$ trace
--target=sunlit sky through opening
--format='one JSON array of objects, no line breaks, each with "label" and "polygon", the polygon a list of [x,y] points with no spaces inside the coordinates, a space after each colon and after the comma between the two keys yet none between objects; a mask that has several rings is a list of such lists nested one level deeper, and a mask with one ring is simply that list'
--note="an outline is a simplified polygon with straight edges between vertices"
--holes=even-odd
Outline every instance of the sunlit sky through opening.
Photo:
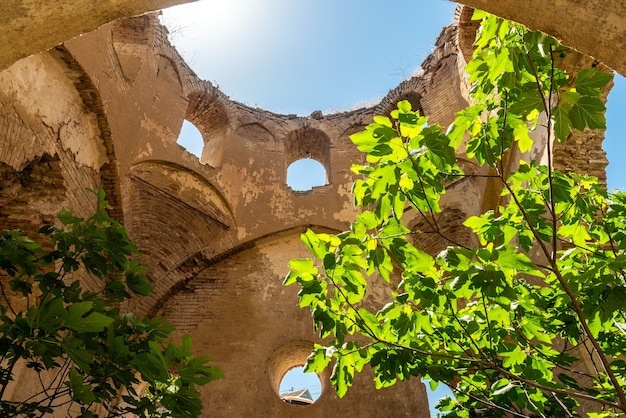
[{"label": "sunlit sky through opening", "polygon": [[[200,77],[213,83],[234,100],[278,113],[307,115],[316,110],[331,113],[376,103],[391,89],[418,71],[420,64],[432,50],[437,37],[443,27],[452,23],[455,3],[443,0],[388,0],[384,2],[372,0],[232,0],[226,1],[202,0],[163,10],[162,20],[170,29],[172,40],[187,62]],[[626,176],[622,173],[620,161],[626,150],[621,136],[626,129],[626,80],[619,75],[608,102],[608,131],[604,145],[611,163],[608,168],[609,188],[626,189]]]},{"label": "sunlit sky through opening", "polygon": [[[443,27],[452,23],[456,3],[442,0],[297,0],[203,0],[164,10],[162,20],[169,27],[172,40],[187,62],[200,78],[210,81],[233,100],[278,113],[308,115],[317,110],[329,113],[375,104],[391,89],[418,71],[420,64],[433,49],[436,39]],[[626,129],[626,81],[619,76],[608,100],[606,149],[611,163],[608,168],[609,188],[626,189],[626,176],[620,170],[625,151],[622,136]],[[196,138],[197,147],[201,148],[201,140]]]},{"label": "sunlit sky through opening", "polygon": [[393,0],[382,2],[355,0],[235,0],[223,1],[205,0],[165,9],[162,19],[168,26],[177,48],[200,77],[213,83],[235,100],[278,113],[307,115],[318,109],[328,113],[378,102],[386,93],[415,72],[423,60],[432,50],[436,39],[442,28],[452,22],[455,3],[439,0],[429,2]]}]

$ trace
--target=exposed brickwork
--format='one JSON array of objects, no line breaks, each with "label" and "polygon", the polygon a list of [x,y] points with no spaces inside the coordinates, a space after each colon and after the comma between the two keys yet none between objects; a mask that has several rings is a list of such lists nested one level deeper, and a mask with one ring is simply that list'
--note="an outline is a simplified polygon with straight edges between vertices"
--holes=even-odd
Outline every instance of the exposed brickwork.
[{"label": "exposed brickwork", "polygon": [[[606,168],[609,163],[602,145],[604,138],[604,129],[591,130],[587,129],[583,132],[574,131],[564,143],[554,141],[553,152],[553,159],[555,168],[566,172],[574,172],[594,176],[606,183]],[[613,73],[609,69],[591,58],[571,50],[558,63],[559,67],[566,71],[573,78],[579,71],[593,67],[597,67],[604,72]],[[603,94],[601,98],[605,103],[608,94],[613,85],[612,82],[603,88]]]},{"label": "exposed brickwork", "polygon": [[448,208],[442,212],[433,215],[419,216],[415,224],[411,226],[413,244],[419,249],[435,256],[445,249],[450,246],[460,245],[469,246],[472,241],[472,235],[470,230],[462,224],[467,218],[467,214],[456,208]]},{"label": "exposed brickwork", "polygon": [[316,160],[322,164],[328,173],[330,166],[330,140],[326,134],[320,130],[306,127],[290,132],[285,141],[285,165],[287,166],[293,162],[300,159],[309,158]]},{"label": "exposed brickwork", "polygon": [[458,28],[457,33],[457,42],[465,62],[469,62],[472,57],[474,49],[474,44],[476,37],[476,33],[480,26],[480,21],[471,19],[474,12],[474,9],[470,7],[458,7],[455,12],[455,19],[458,23],[457,24]]},{"label": "exposed brickwork", "polygon": [[[297,236],[309,227],[330,232],[344,230],[355,215],[350,192],[354,179],[350,164],[365,161],[348,137],[370,123],[374,115],[389,113],[403,98],[444,128],[468,102],[466,76],[462,69],[471,52],[471,39],[475,26],[468,8],[456,14],[457,24],[444,29],[419,73],[397,86],[377,105],[348,112],[325,115],[318,111],[307,117],[280,115],[232,101],[208,82],[199,79],[167,41],[167,30],[159,25],[155,15],[140,16],[111,24],[69,42],[52,52],[30,58],[0,75],[0,227],[21,225],[32,233],[63,206],[83,215],[92,211],[93,199],[83,188],[104,185],[121,218],[140,249],[156,294],[124,305],[138,314],[164,314],[178,329],[177,338],[184,332],[192,333],[197,353],[212,355],[228,377],[207,387],[201,395],[208,406],[205,416],[412,416],[427,411],[424,388],[417,379],[387,391],[375,391],[364,375],[341,403],[327,390],[316,405],[301,410],[279,401],[275,393],[277,376],[293,364],[302,346],[316,340],[308,313],[297,307],[296,289],[281,286],[289,259],[308,255]],[[442,201],[443,212],[428,223],[417,214],[406,212],[419,247],[434,255],[451,243],[441,237],[442,233],[458,243],[469,245],[472,238],[460,221],[480,210],[485,194],[491,190],[485,180],[476,179],[451,183]],[[597,163],[601,174],[601,136],[591,132],[555,148],[555,164],[586,168]],[[285,183],[288,163],[303,157],[315,158],[326,167],[330,184],[305,192],[293,192]],[[204,147],[200,160],[175,143],[185,118],[194,124],[203,135]],[[367,303],[378,303],[389,290],[373,281]],[[55,103],[40,100],[54,86]],[[433,233],[434,221],[441,234]]]},{"label": "exposed brickwork", "polygon": [[154,28],[158,22],[158,16],[155,14],[144,14],[144,15],[117,20],[114,24],[113,41],[128,44],[138,44],[151,46],[155,44],[155,32]]},{"label": "exposed brickwork", "polygon": [[21,229],[29,235],[34,237],[41,226],[50,223],[56,211],[65,200],[65,188],[64,179],[59,160],[45,155],[32,161],[21,170],[17,171],[4,163],[0,163],[0,224],[3,229]]},{"label": "exposed brickwork", "polygon": [[[286,288],[280,285],[287,271],[286,262],[289,256],[306,256],[296,233],[257,241],[255,246],[239,252],[207,268],[198,274],[164,304],[159,312],[170,319],[180,334],[187,332],[193,335],[195,343],[212,356],[227,376],[237,376],[237,382],[223,380],[203,389],[203,397],[209,405],[224,405],[213,410],[206,416],[221,417],[246,416],[252,412],[250,405],[254,405],[254,413],[260,416],[284,417],[355,416],[371,416],[372,409],[384,412],[384,416],[392,417],[415,416],[415,412],[424,408],[424,390],[416,380],[396,387],[391,391],[375,391],[368,375],[358,376],[346,398],[339,400],[330,388],[324,391],[316,405],[305,409],[296,409],[278,400],[276,382],[289,367],[301,364],[306,357],[300,348],[303,342],[316,340],[311,334],[309,314],[292,303],[297,289],[293,287]],[[254,389],[243,393],[229,389],[244,383]],[[277,380],[275,373],[282,374]]]}]

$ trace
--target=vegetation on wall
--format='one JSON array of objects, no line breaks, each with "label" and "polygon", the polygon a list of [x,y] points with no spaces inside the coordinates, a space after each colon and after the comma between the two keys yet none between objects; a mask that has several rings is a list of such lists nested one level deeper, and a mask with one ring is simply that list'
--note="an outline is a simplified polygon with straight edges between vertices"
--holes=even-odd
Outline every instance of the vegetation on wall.
[{"label": "vegetation on wall", "polygon": [[[301,238],[315,259],[292,259],[285,284],[299,284],[300,306],[310,308],[316,328],[329,345],[317,345],[308,362],[308,370],[318,372],[333,364],[332,381],[339,396],[345,395],[355,375],[367,364],[373,369],[378,389],[418,375],[431,380],[431,387],[443,382],[453,388],[455,399],[443,398],[437,407],[451,417],[542,416],[576,416],[584,407],[592,418],[626,414],[626,193],[609,194],[596,178],[557,171],[552,164],[552,151],[549,145],[546,164],[524,157],[513,169],[507,168],[509,156],[530,155],[533,145],[529,130],[544,135],[548,143],[565,141],[573,131],[605,127],[604,108],[600,91],[613,77],[592,67],[573,76],[559,69],[558,63],[568,52],[553,39],[510,22],[477,12],[482,21],[473,58],[467,67],[473,104],[461,111],[447,133],[411,109],[409,102],[400,102],[390,118],[382,116],[350,139],[367,155],[367,164],[352,167],[361,177],[352,187],[359,214],[349,231],[334,236],[307,231]],[[502,192],[496,207],[463,222],[476,245],[466,245],[438,222],[441,199],[450,183],[466,177],[486,177]],[[386,305],[374,307],[364,297],[371,281],[393,283],[397,277]],[[433,257],[414,245],[431,233],[448,242],[448,248]],[[457,159],[461,149],[480,168],[464,175]],[[410,228],[405,221],[411,214],[424,228]]]},{"label": "vegetation on wall", "polygon": [[[194,417],[200,415],[202,408],[197,387],[222,376],[221,371],[208,365],[209,357],[197,357],[192,354],[190,336],[184,336],[179,346],[166,341],[173,329],[160,318],[139,318],[129,313],[121,313],[118,306],[133,295],[147,296],[152,290],[137,259],[138,251],[121,225],[107,214],[108,207],[102,188],[97,194],[97,209],[89,218],[78,218],[68,211],[58,213],[59,226],[49,225],[40,229],[43,246],[17,231],[3,231],[0,237],[0,288],[2,300],[0,307],[0,417],[39,416],[66,411],[71,416],[92,417],[99,416],[114,417],[129,413],[135,416],[166,417]],[[98,289],[84,290],[84,279],[97,283]]]}]

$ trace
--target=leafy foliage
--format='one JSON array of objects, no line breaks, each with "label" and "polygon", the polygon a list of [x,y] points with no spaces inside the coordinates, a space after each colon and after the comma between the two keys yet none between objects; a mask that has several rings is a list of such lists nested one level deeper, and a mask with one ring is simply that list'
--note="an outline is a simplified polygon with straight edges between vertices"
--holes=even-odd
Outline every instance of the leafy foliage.
[{"label": "leafy foliage", "polygon": [[[191,338],[185,335],[180,346],[165,341],[173,329],[160,318],[138,318],[129,313],[121,313],[117,306],[133,294],[144,296],[153,292],[144,275],[144,269],[137,261],[138,251],[121,225],[108,215],[104,193],[101,188],[97,193],[98,203],[95,213],[86,219],[80,218],[67,211],[57,214],[61,227],[46,225],[39,231],[53,249],[48,250],[18,231],[3,231],[0,240],[0,281],[3,303],[0,307],[0,415],[4,417],[19,416],[39,416],[53,412],[58,408],[68,408],[84,417],[123,415],[190,417],[199,416],[202,408],[196,385],[202,385],[222,376],[218,369],[208,365],[209,357],[196,357],[191,353]],[[20,383],[13,382],[15,370],[25,367],[37,376],[41,386],[26,394],[27,398],[5,398],[8,386]],[[100,284],[100,289],[84,290],[81,278]]]},{"label": "leafy foliage", "polygon": [[[582,402],[597,412],[588,416],[612,416],[626,413],[626,311],[626,193],[609,194],[595,178],[557,171],[552,167],[550,146],[547,166],[528,158],[510,173],[503,161],[512,151],[528,156],[533,144],[529,131],[543,130],[549,139],[566,140],[573,130],[604,128],[604,108],[599,91],[612,77],[591,67],[574,76],[559,69],[554,62],[568,52],[552,38],[479,12],[482,22],[473,59],[467,66],[474,104],[461,111],[446,135],[439,126],[427,126],[427,118],[412,110],[409,102],[400,102],[390,118],[380,117],[351,139],[367,156],[367,165],[352,166],[361,177],[352,187],[359,214],[349,231],[335,236],[307,231],[301,238],[317,260],[292,260],[285,284],[299,284],[300,306],[309,308],[320,336],[329,339],[329,347],[317,345],[308,362],[308,370],[319,371],[334,363],[331,380],[340,396],[344,396],[356,374],[367,364],[373,368],[378,389],[418,375],[431,380],[433,388],[442,382],[451,386],[457,397],[440,401],[437,407],[451,417],[542,416],[575,416]],[[497,208],[466,219],[464,225],[472,231],[477,245],[472,247],[455,241],[438,222],[435,214],[441,211],[441,198],[453,179],[479,176],[490,178],[501,186],[502,194]],[[369,285],[383,281],[391,288],[389,303],[379,308],[364,299]],[[436,234],[450,245],[435,257],[415,247],[422,234]],[[483,169],[464,175],[457,160],[460,145]],[[428,226],[426,230],[409,229],[405,220],[408,212]]]}]

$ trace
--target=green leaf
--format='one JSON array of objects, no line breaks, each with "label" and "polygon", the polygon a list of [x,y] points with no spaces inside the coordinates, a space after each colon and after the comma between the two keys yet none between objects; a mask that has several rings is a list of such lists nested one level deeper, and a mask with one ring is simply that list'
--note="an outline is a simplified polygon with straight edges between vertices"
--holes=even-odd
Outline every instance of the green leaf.
[{"label": "green leaf", "polygon": [[534,111],[544,111],[544,102],[542,97],[536,90],[531,90],[531,91],[521,94],[519,98],[510,105],[508,110],[512,113],[522,115],[526,115]]},{"label": "green leaf", "polygon": [[331,238],[323,234],[317,234],[309,229],[305,233],[301,235],[301,240],[317,258],[323,259],[328,250],[328,242]]},{"label": "green leaf", "polygon": [[315,268],[311,259],[294,259],[289,262],[289,268],[295,271],[299,274],[317,274],[317,269]]},{"label": "green leaf", "polygon": [[408,100],[404,100],[397,103],[397,108],[401,111],[406,113],[411,112],[411,104]]},{"label": "green leaf", "polygon": [[516,388],[517,386],[516,384],[512,383],[508,383],[508,384],[493,391],[493,396],[500,396],[505,394],[511,390]]},{"label": "green leaf", "polygon": [[68,374],[69,380],[64,383],[69,387],[71,391],[71,395],[72,399],[80,403],[88,405],[96,400],[95,395],[89,385],[84,384],[83,376],[76,371],[73,367]]},{"label": "green leaf", "polygon": [[502,355],[503,359],[502,365],[506,368],[511,368],[517,365],[525,364],[524,363],[527,357],[527,355],[519,346],[515,346],[513,350],[509,352],[503,352]]},{"label": "green leaf", "polygon": [[56,298],[56,297],[42,303],[39,308],[35,307],[28,311],[27,318],[31,320],[29,321],[32,327],[39,327],[44,330],[52,332],[58,329],[64,321],[62,317],[64,313],[62,298]]},{"label": "green leaf", "polygon": [[580,246],[584,246],[588,240],[591,240],[591,236],[589,234],[585,225],[580,222],[574,222],[570,224],[562,225],[558,230],[558,234],[566,238],[570,238],[574,244]]},{"label": "green leaf", "polygon": [[586,96],[581,98],[578,102],[572,105],[572,109],[568,113],[572,126],[576,129],[581,131],[588,127],[591,129],[602,129],[606,127],[606,123],[604,113],[606,109],[604,105],[600,99],[593,97]]},{"label": "green leaf", "polygon": [[126,283],[129,289],[136,294],[144,296],[150,295],[153,291],[153,287],[147,280],[144,274],[145,267],[144,269],[136,260],[131,260],[127,268],[126,273]]},{"label": "green leaf", "polygon": [[597,96],[601,94],[600,89],[609,83],[613,79],[613,75],[605,72],[599,71],[597,67],[593,67],[581,71],[576,77],[574,81],[574,84],[578,93],[585,95]]},{"label": "green leaf", "polygon": [[533,140],[529,137],[528,127],[524,124],[518,124],[514,129],[514,135],[519,147],[521,152],[526,152],[531,150],[533,145]]},{"label": "green leaf", "polygon": [[514,247],[506,245],[508,246],[503,246],[494,251],[493,259],[501,267],[514,269],[524,273],[534,275],[538,277],[545,277],[542,273],[538,271],[537,267],[526,254],[521,253]]},{"label": "green leaf", "polygon": [[332,359],[332,354],[337,350],[333,347],[324,347],[316,343],[313,351],[307,360],[307,362],[305,370],[308,372],[314,372],[319,374],[323,372],[330,363]]},{"label": "green leaf", "polygon": [[74,216],[72,212],[68,210],[63,209],[57,214],[57,218],[66,226],[76,224],[81,222],[85,219],[78,217]]},{"label": "green leaf", "polygon": [[[605,108],[598,91],[611,77],[592,69],[577,74],[564,72],[556,65],[566,52],[552,37],[480,12],[483,17],[472,60],[468,64],[471,105],[459,112],[445,135],[439,126],[425,127],[425,119],[410,110],[410,104],[402,101],[389,117],[378,117],[352,140],[365,154],[366,164],[352,168],[359,177],[353,188],[358,216],[348,231],[335,236],[307,235],[303,240],[317,261],[293,264],[302,274],[292,271],[284,282],[300,284],[300,305],[310,307],[315,327],[332,349],[316,347],[311,362],[319,373],[336,358],[331,379],[339,396],[344,396],[365,362],[371,364],[377,389],[416,375],[438,382],[455,382],[455,399],[439,403],[451,417],[498,416],[514,410],[530,416],[558,416],[577,409],[577,392],[618,404],[616,392],[626,381],[626,363],[621,360],[626,348],[624,320],[626,249],[626,193],[609,196],[598,181],[573,172],[562,173],[538,161],[522,161],[518,157],[533,158],[533,144],[529,131],[537,132],[534,137],[547,138],[551,127],[560,142],[571,136],[572,129],[603,128]],[[592,338],[608,358],[616,380],[607,379],[605,372],[579,379],[553,373],[574,369],[589,361],[587,346],[595,349]],[[500,198],[464,202],[475,187],[501,194]],[[551,125],[538,118],[550,98],[558,98],[558,105],[551,111]],[[322,264],[326,271],[321,276],[310,270]],[[469,171],[465,176],[458,167],[459,160]],[[443,194],[453,189],[456,195],[443,199]],[[461,222],[477,235],[466,234]]]},{"label": "green leaf", "polygon": [[553,123],[556,137],[561,142],[565,141],[569,136],[571,132],[571,123],[569,115],[569,111],[571,110],[571,104],[561,104],[554,108],[552,112]]},{"label": "green leaf", "polygon": [[98,312],[92,312],[85,317],[77,315],[80,310],[72,312],[70,307],[69,315],[64,322],[69,329],[80,332],[99,332],[104,330],[108,326],[113,323],[114,319],[108,316]]},{"label": "green leaf", "polygon": [[[8,364],[23,357],[27,372],[39,373],[48,370],[60,373],[56,383],[52,381],[46,402],[0,403],[0,416],[62,415],[66,409],[55,406],[74,402],[73,413],[88,416],[95,416],[86,409],[93,408],[107,415],[127,414],[145,416],[155,413],[160,402],[147,393],[139,394],[136,389],[140,378],[151,388],[167,391],[176,386],[175,407],[179,416],[200,416],[201,405],[196,387],[222,375],[217,368],[205,365],[209,358],[193,356],[189,337],[184,337],[180,349],[170,344],[163,354],[161,344],[173,330],[162,318],[139,319],[129,314],[120,314],[117,302],[129,297],[126,288],[145,295],[152,289],[143,276],[145,269],[133,259],[138,252],[122,226],[108,215],[104,191],[101,187],[96,193],[98,201],[96,212],[83,220],[66,210],[59,212],[60,227],[48,226],[39,229],[46,244],[46,250],[19,231],[4,231],[0,236],[0,268],[14,289],[19,290],[28,302],[12,305],[13,311],[9,318],[7,308],[0,304],[0,351]],[[96,278],[105,280],[104,292],[83,291],[81,281],[98,284]],[[9,369],[0,367],[6,381],[16,379]],[[66,396],[63,388],[54,389],[56,385],[65,383],[70,391]],[[176,365],[180,376],[176,378],[169,373]],[[77,277],[65,273],[73,271],[81,271]],[[25,311],[19,311],[20,305],[31,306]],[[67,381],[63,379],[64,369],[67,373]],[[120,409],[116,405],[127,405]]]},{"label": "green leaf", "polygon": [[626,305],[626,287],[620,286],[616,286],[618,287],[613,287],[606,290],[605,300],[601,305],[602,309],[606,312],[607,317],[611,317],[614,312],[619,312],[623,310]]},{"label": "green leaf", "polygon": [[88,374],[91,369],[91,365],[92,361],[90,352],[85,348],[85,341],[71,336],[67,336],[61,343],[62,348],[67,352],[69,356],[80,369]]}]

